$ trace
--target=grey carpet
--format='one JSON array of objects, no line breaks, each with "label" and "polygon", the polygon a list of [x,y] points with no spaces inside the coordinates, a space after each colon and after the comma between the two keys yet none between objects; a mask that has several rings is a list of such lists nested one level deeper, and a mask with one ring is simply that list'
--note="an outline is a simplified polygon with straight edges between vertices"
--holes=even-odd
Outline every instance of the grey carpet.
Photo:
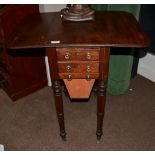
[{"label": "grey carpet", "polygon": [[4,144],[6,150],[155,150],[155,83],[152,82],[138,75],[131,83],[130,90],[125,94],[117,96],[107,95],[106,111],[104,121],[104,134],[100,142],[97,142],[95,133],[96,131],[96,99],[92,93],[89,102],[70,102],[70,100],[64,96],[64,107],[67,136],[67,141],[63,142],[59,136],[59,129],[55,109],[52,93],[52,90],[48,87],[36,92],[13,103],[2,89],[0,91],[0,144]]}]

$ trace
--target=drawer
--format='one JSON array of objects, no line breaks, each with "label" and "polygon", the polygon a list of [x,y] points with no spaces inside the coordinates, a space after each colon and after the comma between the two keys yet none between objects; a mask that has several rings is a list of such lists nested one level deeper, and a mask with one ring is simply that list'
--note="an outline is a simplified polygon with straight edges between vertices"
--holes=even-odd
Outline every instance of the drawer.
[{"label": "drawer", "polygon": [[64,63],[62,62],[58,63],[59,74],[60,73],[85,73],[83,72],[92,73],[98,73],[99,71],[99,62],[84,62],[86,61],[82,62],[72,63],[67,62],[69,63]]},{"label": "drawer", "polygon": [[99,53],[100,49],[98,48],[58,48],[56,49],[57,51],[57,60],[60,61],[98,61],[99,59]]},{"label": "drawer", "polygon": [[99,73],[91,73],[89,74],[85,72],[86,73],[59,73],[60,80],[61,79],[70,79],[68,80],[75,79],[89,79],[87,80],[92,79],[98,79],[99,77]]}]

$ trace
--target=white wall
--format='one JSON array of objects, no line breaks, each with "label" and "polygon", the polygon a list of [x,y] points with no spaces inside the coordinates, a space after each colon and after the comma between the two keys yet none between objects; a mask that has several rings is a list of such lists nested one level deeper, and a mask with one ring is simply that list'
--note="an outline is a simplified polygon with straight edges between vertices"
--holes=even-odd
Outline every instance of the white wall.
[{"label": "white wall", "polygon": [[[39,7],[40,12],[51,12],[60,11],[61,9],[66,7],[66,4],[40,4]],[[48,61],[48,57],[46,55],[45,57],[46,71],[47,74],[48,86],[51,86],[52,84],[50,74],[50,70]]]},{"label": "white wall", "polygon": [[66,4],[40,4],[39,6],[40,12],[51,12],[60,11],[61,9],[66,7]]},{"label": "white wall", "polygon": [[146,78],[151,80],[151,81],[155,82],[155,55],[153,55],[149,53],[146,53],[148,54],[144,57],[140,59],[138,67],[138,73],[143,76],[146,77]]}]

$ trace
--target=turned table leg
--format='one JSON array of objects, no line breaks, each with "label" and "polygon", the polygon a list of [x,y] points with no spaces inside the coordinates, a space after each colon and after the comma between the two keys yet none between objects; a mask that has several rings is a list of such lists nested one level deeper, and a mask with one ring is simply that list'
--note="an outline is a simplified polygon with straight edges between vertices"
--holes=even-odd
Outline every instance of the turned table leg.
[{"label": "turned table leg", "polygon": [[102,129],[103,123],[104,114],[106,101],[106,91],[108,76],[109,60],[110,48],[108,47],[104,47],[106,48],[101,48],[100,51],[99,57],[100,55],[99,62],[99,79],[97,89],[97,130],[96,132],[97,138],[99,141],[103,133]]},{"label": "turned table leg", "polygon": [[103,121],[105,108],[106,100],[106,86],[105,81],[101,80],[100,80],[98,85],[98,89],[97,96],[98,94],[97,103],[97,131],[96,133],[98,141],[101,137],[103,133],[102,131]]},{"label": "turned table leg", "polygon": [[63,106],[62,93],[61,88],[60,81],[53,81],[53,90],[54,94],[55,104],[57,115],[58,120],[60,129],[60,136],[61,136],[63,140],[66,140],[66,134],[65,130],[64,117]]},{"label": "turned table leg", "polygon": [[66,136],[64,120],[63,103],[61,87],[60,83],[60,79],[58,73],[57,57],[57,53],[56,48],[46,48],[46,51],[48,56],[48,60],[50,68],[50,73],[52,81],[52,85],[54,94],[55,104],[57,115],[58,120],[60,129],[60,135],[64,141],[65,139],[66,141]]}]

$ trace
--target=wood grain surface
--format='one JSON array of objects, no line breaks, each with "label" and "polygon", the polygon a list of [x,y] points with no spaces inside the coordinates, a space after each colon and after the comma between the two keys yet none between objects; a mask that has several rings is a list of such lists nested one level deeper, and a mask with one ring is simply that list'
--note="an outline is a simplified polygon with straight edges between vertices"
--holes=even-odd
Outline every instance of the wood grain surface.
[{"label": "wood grain surface", "polygon": [[149,40],[132,14],[126,12],[118,11],[107,11],[105,12],[96,12],[94,21],[78,22],[62,22],[60,12],[46,13],[42,13],[34,15],[24,20],[16,29],[10,36],[7,43],[7,48],[13,48],[48,47],[96,47],[108,46],[113,47],[143,47],[148,46]]}]

